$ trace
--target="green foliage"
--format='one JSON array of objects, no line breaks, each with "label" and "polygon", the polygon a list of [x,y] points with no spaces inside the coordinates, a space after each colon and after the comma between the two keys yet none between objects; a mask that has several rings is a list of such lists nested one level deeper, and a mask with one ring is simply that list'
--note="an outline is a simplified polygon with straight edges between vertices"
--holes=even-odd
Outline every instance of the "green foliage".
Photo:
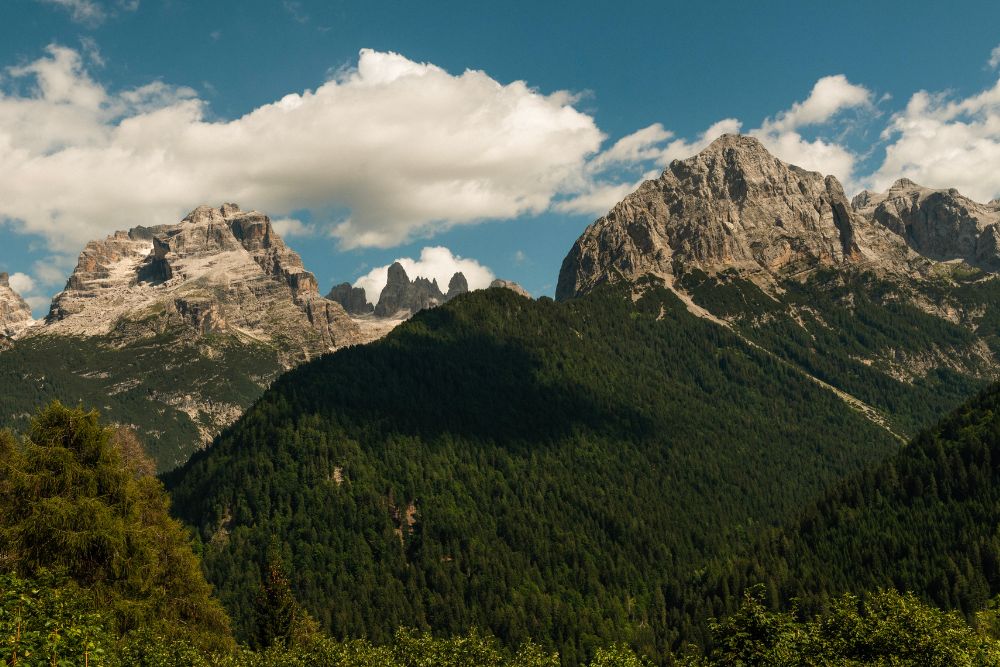
[{"label": "green foliage", "polygon": [[[185,529],[169,515],[169,502],[160,482],[124,461],[116,444],[116,432],[100,423],[97,413],[65,408],[56,402],[33,417],[28,435],[20,442],[8,433],[0,433],[0,567],[26,578],[36,578],[48,571],[64,572],[94,609],[100,609],[119,636],[141,628],[159,630],[167,636],[184,637],[204,647],[228,647],[228,620],[205,580]],[[133,466],[142,463],[133,453],[129,460]]]},{"label": "green foliage", "polygon": [[263,345],[240,343],[230,338],[208,336],[191,343],[184,331],[169,331],[135,340],[93,337],[81,338],[47,335],[20,339],[12,349],[0,351],[0,426],[25,431],[36,408],[57,399],[67,404],[99,407],[107,421],[136,425],[159,469],[170,469],[186,460],[202,441],[198,426],[213,423],[211,415],[197,414],[195,419],[183,409],[185,396],[195,391],[217,406],[232,405],[242,409],[250,405],[282,368],[277,350]]},{"label": "green foliage", "polygon": [[296,623],[301,612],[293,595],[286,570],[279,553],[276,542],[272,541],[268,549],[262,582],[256,597],[254,607],[254,633],[252,637],[254,646],[265,649],[274,646],[286,646],[292,638]]},{"label": "green foliage", "polygon": [[511,648],[533,639],[568,665],[586,663],[600,646],[624,641],[657,661],[700,620],[674,624],[668,603],[705,560],[797,511],[832,482],[896,451],[895,439],[800,373],[714,324],[692,316],[670,292],[653,289],[638,303],[611,289],[572,302],[530,301],[505,290],[478,291],[416,316],[378,343],[336,352],[285,375],[213,446],[167,477],[178,515],[197,528],[205,547],[205,566],[244,639],[251,637],[259,576],[272,535],[284,544],[295,596],[323,628],[339,638],[364,636],[386,644],[400,625],[448,636],[483,627]]},{"label": "green foliage", "polygon": [[95,667],[108,664],[108,651],[113,641],[101,616],[93,611],[78,588],[74,586],[59,587],[59,579],[44,573],[37,581],[27,581],[10,575],[0,574],[0,663],[11,665],[25,664],[77,665],[86,662]]},{"label": "green foliage", "polygon": [[736,666],[798,667],[827,665],[858,666],[970,667],[1000,664],[1000,642],[994,637],[980,633],[965,623],[961,616],[952,612],[944,612],[924,604],[912,594],[902,595],[894,591],[880,591],[861,600],[849,594],[833,599],[827,613],[799,621],[794,614],[767,610],[761,589],[748,594],[737,613],[711,626],[715,636],[715,647],[706,658],[689,658],[683,662],[691,667]]},{"label": "green foliage", "polygon": [[793,600],[805,611],[818,612],[828,608],[833,596],[843,591],[862,592],[882,588],[911,591],[926,601],[975,619],[1000,591],[1000,387],[990,388],[930,429],[925,430],[895,456],[861,474],[849,477],[804,509],[798,518],[784,529],[765,531],[734,556],[714,560],[692,582],[691,587],[678,595],[675,624],[733,611],[743,590],[757,582],[767,583],[767,602],[772,608],[791,604]]},{"label": "green foliage", "polygon": [[[697,270],[689,271],[678,280],[699,305],[732,321],[748,338],[820,379],[863,400],[886,415],[901,433],[914,434],[951,410],[984,386],[983,346],[1000,349],[1000,327],[995,313],[1000,306],[1000,278],[961,285],[946,280],[900,285],[869,274],[854,274],[833,269],[815,273],[803,282],[785,281],[778,299],[764,293],[754,284],[728,272],[712,278]],[[961,323],[916,308],[911,302],[921,302],[964,314]]]}]

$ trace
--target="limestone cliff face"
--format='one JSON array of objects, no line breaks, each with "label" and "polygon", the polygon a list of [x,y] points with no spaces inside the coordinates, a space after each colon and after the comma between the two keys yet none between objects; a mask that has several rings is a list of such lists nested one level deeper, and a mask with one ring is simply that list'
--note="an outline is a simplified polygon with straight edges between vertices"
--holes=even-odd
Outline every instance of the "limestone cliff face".
[{"label": "limestone cliff face", "polygon": [[9,277],[7,273],[0,273],[0,338],[15,338],[21,334],[34,323],[30,307],[19,294],[12,289],[9,284]]},{"label": "limestone cliff face", "polygon": [[455,273],[450,280],[448,293],[444,294],[438,285],[437,281],[418,276],[411,282],[402,264],[395,262],[389,267],[387,282],[374,309],[375,316],[383,318],[396,318],[409,315],[424,309],[439,305],[460,294],[468,291],[468,284],[463,274]]},{"label": "limestone cliff face", "polygon": [[177,224],[152,228],[139,227],[87,244],[65,289],[54,298],[45,326],[38,333],[95,336],[117,333],[128,337],[159,332],[178,324],[199,335],[225,332],[251,340],[274,343],[294,355],[310,356],[359,341],[359,330],[339,304],[320,297],[314,276],[305,270],[298,255],[283,243],[265,214],[242,211],[233,203],[216,208],[202,205]]},{"label": "limestone cliff face", "polygon": [[862,265],[900,272],[910,271],[920,258],[910,252],[901,238],[854,211],[837,179],[787,164],[772,156],[757,139],[745,136],[723,135],[697,156],[672,162],[658,179],[647,181],[607,214],[588,227],[563,262],[555,296],[563,299],[590,291],[602,283],[635,280],[648,274],[672,282],[675,264],[698,268],[710,273],[733,268],[762,284],[818,266]]},{"label": "limestone cliff face", "polygon": [[467,293],[469,289],[468,281],[462,272],[456,272],[452,277],[449,282],[447,295],[446,293],[444,299],[449,300],[461,294]]},{"label": "limestone cliff face", "polygon": [[884,226],[900,236],[917,252],[931,259],[940,261],[957,260],[992,271],[1000,271],[1000,202],[978,203],[962,195],[956,189],[932,189],[921,186],[907,179],[900,179],[885,193],[863,192],[854,198],[852,205],[855,210],[867,218]]},{"label": "limestone cliff face", "polygon": [[374,311],[374,307],[371,303],[367,301],[365,290],[359,287],[352,287],[350,283],[346,282],[333,287],[326,297],[327,299],[341,304],[341,305],[349,315],[366,315],[370,314]]}]

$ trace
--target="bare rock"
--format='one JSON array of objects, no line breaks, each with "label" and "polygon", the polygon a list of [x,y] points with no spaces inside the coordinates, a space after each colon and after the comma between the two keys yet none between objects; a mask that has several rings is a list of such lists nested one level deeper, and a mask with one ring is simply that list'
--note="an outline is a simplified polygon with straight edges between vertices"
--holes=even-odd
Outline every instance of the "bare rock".
[{"label": "bare rock", "polygon": [[469,289],[468,281],[462,272],[456,272],[449,281],[448,291],[444,299],[449,300],[461,294],[467,293]]},{"label": "bare rock", "polygon": [[821,266],[849,265],[875,267],[891,271],[909,271],[918,260],[898,237],[853,211],[838,180],[785,163],[772,156],[758,140],[747,136],[723,135],[695,157],[672,162],[658,179],[647,181],[608,213],[588,227],[563,262],[556,291],[557,300],[588,292],[604,282],[633,281],[649,274],[671,284],[675,263],[713,273],[732,268],[764,286],[773,284],[777,279]]},{"label": "bare rock", "polygon": [[333,287],[326,297],[329,300],[339,303],[349,315],[365,315],[373,313],[374,307],[368,300],[364,289],[359,287],[352,287],[350,283],[346,282]]},{"label": "bare rock", "polygon": [[379,317],[398,317],[414,313],[426,308],[437,306],[446,300],[436,281],[417,276],[412,282],[401,264],[395,262],[389,267],[387,282],[374,309],[374,314]]},{"label": "bare rock", "polygon": [[501,279],[495,279],[490,284],[489,288],[499,288],[508,289],[518,294],[527,298],[532,298],[530,293],[520,285],[517,283],[512,281]]},{"label": "bare rock", "polygon": [[224,204],[220,207],[200,206],[175,225],[135,228],[87,244],[64,290],[55,297],[41,333],[95,336],[116,332],[127,337],[160,332],[174,326],[185,326],[198,335],[225,333],[252,340],[270,342],[307,357],[359,341],[359,331],[340,304],[320,296],[314,275],[304,269],[300,257],[285,245],[262,212],[243,212],[234,204]]},{"label": "bare rock", "polygon": [[10,339],[18,337],[27,329],[35,323],[29,306],[20,295],[9,286],[9,277],[7,273],[0,273],[0,338],[6,338]]},{"label": "bare rock", "polygon": [[928,258],[938,261],[960,260],[990,271],[1000,271],[1000,251],[998,247],[1000,216],[1000,205],[994,202],[982,204],[967,198],[954,189],[932,189],[921,186],[908,179],[897,180],[885,193],[862,192],[851,201],[854,210],[867,218],[884,226],[898,235],[915,251]]}]

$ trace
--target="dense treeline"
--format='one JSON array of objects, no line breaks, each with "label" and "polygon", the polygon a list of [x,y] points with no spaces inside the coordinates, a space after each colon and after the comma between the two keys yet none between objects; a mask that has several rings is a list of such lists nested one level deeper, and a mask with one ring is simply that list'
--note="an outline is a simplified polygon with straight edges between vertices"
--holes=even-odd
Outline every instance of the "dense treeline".
[{"label": "dense treeline", "polygon": [[[287,570],[274,547],[256,593],[253,642],[256,650],[234,644],[226,615],[210,593],[186,533],[168,514],[163,486],[152,476],[153,465],[132,432],[103,425],[95,413],[53,404],[32,418],[28,434],[21,439],[0,431],[0,662],[7,665],[84,665],[96,667],[426,667],[551,667],[559,664],[558,656],[528,642],[515,651],[505,649],[493,638],[478,632],[444,640],[402,629],[384,646],[360,640],[336,642],[318,632],[316,625],[291,594]],[[624,646],[598,648],[592,667],[639,667],[645,663]]]},{"label": "dense treeline", "polygon": [[363,636],[385,643],[400,625],[451,636],[481,626],[512,647],[531,639],[560,654],[564,664],[580,664],[608,641],[626,641],[658,661],[678,638],[696,633],[701,619],[679,627],[670,619],[671,596],[707,558],[787,516],[836,480],[896,451],[894,438],[786,364],[746,344],[723,328],[690,315],[672,293],[652,288],[638,303],[611,289],[570,302],[530,301],[503,289],[473,293],[416,316],[381,342],[332,354],[283,376],[239,422],[181,470],[167,476],[178,514],[200,531],[206,567],[242,638],[249,636],[258,574],[273,535],[291,569],[295,594],[323,628],[340,638]]},{"label": "dense treeline", "polygon": [[795,603],[802,609],[816,612],[827,608],[830,598],[844,591],[862,592],[882,587],[915,592],[923,599],[972,618],[1000,593],[1000,386],[988,389],[935,426],[922,432],[900,454],[860,474],[851,476],[803,511],[798,520],[781,530],[769,531],[743,550],[741,556],[717,560],[703,571],[691,589],[676,596],[687,601],[675,611],[677,621],[723,615],[736,608],[743,590],[760,582],[766,583],[766,602],[774,608]]}]

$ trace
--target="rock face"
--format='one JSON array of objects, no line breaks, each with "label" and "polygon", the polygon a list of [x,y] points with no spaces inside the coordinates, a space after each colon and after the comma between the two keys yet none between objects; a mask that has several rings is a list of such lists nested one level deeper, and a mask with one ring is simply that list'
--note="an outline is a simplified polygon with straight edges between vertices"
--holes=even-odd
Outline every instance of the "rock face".
[{"label": "rock face", "polygon": [[559,300],[590,291],[602,283],[634,280],[649,274],[672,284],[675,263],[712,273],[732,268],[762,284],[816,267],[848,264],[871,266],[891,271],[909,271],[919,259],[910,252],[901,238],[854,211],[837,179],[787,164],[772,156],[758,140],[747,136],[723,135],[697,156],[671,163],[659,178],[647,181],[607,214],[588,227],[563,262],[556,291]]},{"label": "rock face", "polygon": [[373,313],[374,307],[367,299],[364,289],[359,287],[353,287],[347,282],[334,286],[326,297],[329,300],[339,303],[349,315],[367,315]]},{"label": "rock face", "polygon": [[532,295],[520,285],[517,283],[512,281],[501,279],[496,279],[491,282],[489,288],[502,288],[511,290],[520,295],[530,299]]},{"label": "rock face", "polygon": [[311,356],[359,341],[359,331],[340,304],[320,297],[314,275],[304,269],[299,255],[285,246],[265,214],[242,211],[233,203],[216,208],[202,205],[177,224],[152,228],[139,227],[87,244],[64,290],[54,298],[45,326],[38,328],[39,333],[91,336],[117,334],[133,336],[161,332],[180,324],[198,335],[226,332],[249,340],[269,342],[289,350],[292,355]]},{"label": "rock face", "polygon": [[956,189],[932,189],[920,186],[908,179],[900,179],[885,193],[862,192],[854,198],[852,205],[855,211],[886,227],[904,239],[909,246],[922,255],[938,261],[958,260],[992,271],[1000,271],[1000,202],[978,203],[962,195]]},{"label": "rock face", "polygon": [[447,301],[461,294],[467,293],[469,290],[468,281],[462,272],[456,272],[449,282],[447,295],[446,293],[445,297]]},{"label": "rock face", "polygon": [[9,277],[7,273],[0,273],[0,338],[16,338],[35,322],[30,308],[23,298],[12,289],[9,284]]},{"label": "rock face", "polygon": [[440,290],[437,281],[418,276],[411,282],[401,263],[395,262],[389,267],[387,282],[374,309],[375,316],[385,318],[405,316],[426,308],[437,306],[455,296],[468,291],[468,285],[464,275],[459,272],[453,275],[449,283],[449,290],[447,295]]}]

